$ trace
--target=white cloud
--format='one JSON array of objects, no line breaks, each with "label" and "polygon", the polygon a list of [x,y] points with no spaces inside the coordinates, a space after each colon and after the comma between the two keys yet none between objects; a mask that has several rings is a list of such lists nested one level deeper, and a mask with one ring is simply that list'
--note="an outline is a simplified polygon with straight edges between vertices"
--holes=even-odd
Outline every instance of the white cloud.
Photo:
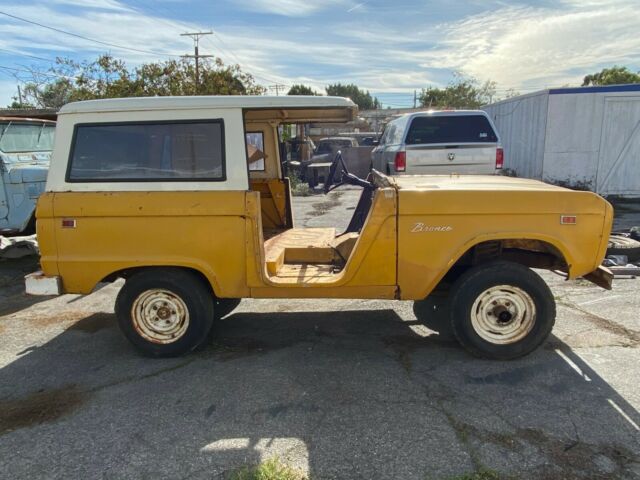
[{"label": "white cloud", "polygon": [[568,8],[558,9],[523,7],[508,7],[489,13],[474,16],[455,23],[440,25],[445,38],[434,51],[418,54],[423,66],[437,64],[445,68],[460,69],[481,79],[491,79],[497,81],[500,86],[520,88],[524,86],[555,86],[570,82],[575,84],[582,77],[573,73],[576,69],[589,73],[604,65],[621,64],[637,65],[640,60],[640,38],[637,34],[640,22],[636,6],[629,2],[613,1],[593,1],[584,3],[568,2]]},{"label": "white cloud", "polygon": [[[136,49],[176,55],[192,51],[191,39],[179,36],[183,31],[214,28],[224,43],[214,36],[205,37],[200,45],[202,53],[219,55],[228,63],[238,62],[263,85],[305,83],[321,91],[329,82],[354,82],[364,88],[380,92],[412,92],[416,88],[446,83],[449,71],[462,70],[482,80],[492,78],[504,89],[514,87],[520,91],[579,82],[584,74],[615,63],[638,67],[640,62],[639,18],[634,1],[614,0],[566,0],[554,8],[502,6],[480,14],[470,15],[455,21],[437,24],[428,6],[417,1],[411,17],[397,16],[389,9],[383,16],[376,6],[377,16],[361,15],[369,5],[358,8],[348,15],[345,11],[364,1],[330,0],[319,2],[284,0],[240,0],[242,8],[294,17],[279,19],[278,25],[254,22],[249,29],[241,11],[232,23],[213,25],[181,22],[148,14],[128,6],[121,0],[53,0],[48,3],[19,3],[15,1],[3,9],[19,16],[82,35]],[[90,59],[108,50],[131,65],[168,58],[93,43],[0,16],[0,48],[51,58],[57,55]],[[316,18],[299,18],[306,15],[321,14],[323,20],[316,29]],[[35,63],[26,57],[9,66]],[[54,8],[61,4],[78,6],[72,10]],[[331,7],[335,13],[327,21]]]},{"label": "white cloud", "polygon": [[254,11],[293,17],[306,16],[313,14],[321,10],[332,8],[340,4],[347,4],[346,0],[328,0],[322,1],[314,0],[237,0],[233,3],[241,4],[247,9]]},{"label": "white cloud", "polygon": [[47,2],[50,6],[54,4],[61,5],[66,5],[87,8],[121,11],[131,11],[131,8],[116,0],[50,0]]}]

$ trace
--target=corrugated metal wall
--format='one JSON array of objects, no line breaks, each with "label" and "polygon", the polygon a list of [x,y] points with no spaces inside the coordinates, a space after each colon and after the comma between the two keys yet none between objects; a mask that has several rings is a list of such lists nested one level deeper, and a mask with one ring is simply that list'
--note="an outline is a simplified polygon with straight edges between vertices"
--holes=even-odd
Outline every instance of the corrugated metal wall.
[{"label": "corrugated metal wall", "polygon": [[510,169],[519,177],[542,179],[543,175],[543,169],[548,100],[548,91],[543,91],[509,99],[483,107],[493,120],[499,132],[505,150],[505,169]]},{"label": "corrugated metal wall", "polygon": [[505,151],[505,168],[512,169],[517,176],[538,179],[579,189],[588,189],[604,195],[640,196],[640,85],[552,89],[513,98],[483,107],[496,123]]}]

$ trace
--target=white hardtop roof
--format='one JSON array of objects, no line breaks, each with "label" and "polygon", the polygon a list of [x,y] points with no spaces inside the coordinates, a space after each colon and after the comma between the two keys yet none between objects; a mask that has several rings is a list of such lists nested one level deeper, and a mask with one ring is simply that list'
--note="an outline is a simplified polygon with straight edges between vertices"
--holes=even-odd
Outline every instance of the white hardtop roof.
[{"label": "white hardtop roof", "polygon": [[348,98],[324,96],[248,96],[188,96],[140,97],[105,99],[74,102],[63,106],[58,114],[128,111],[182,109],[240,108],[253,109],[292,108],[348,108],[355,109],[356,105]]},{"label": "white hardtop roof", "polygon": [[423,116],[462,116],[481,115],[486,117],[487,113],[482,110],[425,110],[427,111],[412,112],[401,116],[405,116],[418,117]]}]

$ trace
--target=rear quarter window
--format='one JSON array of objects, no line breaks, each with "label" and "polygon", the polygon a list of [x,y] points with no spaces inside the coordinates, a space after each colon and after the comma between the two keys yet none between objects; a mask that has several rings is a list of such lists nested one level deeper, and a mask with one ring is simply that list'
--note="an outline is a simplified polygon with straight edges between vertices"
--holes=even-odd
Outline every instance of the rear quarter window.
[{"label": "rear quarter window", "polygon": [[75,127],[73,144],[67,171],[67,181],[72,182],[180,181],[225,181],[224,126],[222,120],[204,120],[200,121],[168,122],[138,122],[90,124],[80,124]]},{"label": "rear quarter window", "polygon": [[470,143],[497,143],[497,136],[487,118],[481,115],[463,115],[459,116],[441,116],[415,117],[411,123],[405,142],[407,144],[447,144]]}]

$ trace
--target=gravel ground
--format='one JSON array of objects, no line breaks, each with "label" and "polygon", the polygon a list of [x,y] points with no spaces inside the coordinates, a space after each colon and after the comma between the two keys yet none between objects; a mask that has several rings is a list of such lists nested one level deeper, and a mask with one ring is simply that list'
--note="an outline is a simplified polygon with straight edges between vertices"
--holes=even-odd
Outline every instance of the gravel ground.
[{"label": "gravel ground", "polygon": [[[542,273],[556,295],[559,316],[552,336],[544,346],[524,359],[508,362],[478,361],[453,343],[416,322],[412,302],[346,300],[244,300],[237,310],[216,325],[212,343],[193,355],[179,359],[151,360],[137,355],[116,328],[112,305],[120,283],[109,285],[88,296],[67,295],[55,298],[29,298],[22,294],[20,277],[37,266],[34,258],[0,262],[0,478],[98,478],[201,479],[222,478],[240,466],[276,457],[313,478],[370,479],[444,479],[488,469],[498,472],[502,478],[627,479],[640,478],[640,387],[640,319],[640,280],[619,280],[608,293],[584,281],[566,282],[550,273]],[[359,192],[346,189],[329,196],[295,198],[296,220],[300,226],[346,226]]]}]

